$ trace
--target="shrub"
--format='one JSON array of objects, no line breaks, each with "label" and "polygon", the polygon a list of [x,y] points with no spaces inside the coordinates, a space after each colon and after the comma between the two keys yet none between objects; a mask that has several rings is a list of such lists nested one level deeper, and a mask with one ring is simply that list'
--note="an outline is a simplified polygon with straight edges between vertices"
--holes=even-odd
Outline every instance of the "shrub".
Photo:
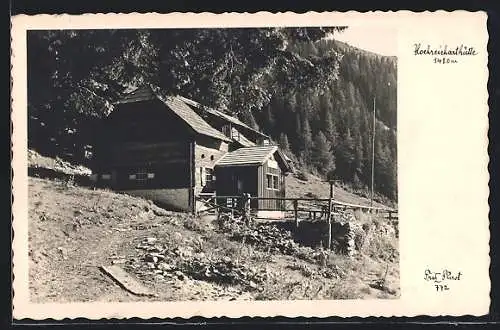
[{"label": "shrub", "polygon": [[356,289],[355,285],[349,285],[349,283],[341,283],[329,288],[327,291],[327,298],[330,299],[334,300],[341,299],[358,299],[362,298],[362,294]]},{"label": "shrub", "polygon": [[204,227],[200,222],[195,219],[191,218],[189,218],[184,221],[183,225],[186,229],[200,233],[204,233],[205,232],[205,228]]},{"label": "shrub", "polygon": [[354,216],[358,222],[362,224],[369,223],[371,220],[370,214],[361,210],[358,209],[353,212],[354,214]]},{"label": "shrub", "polygon": [[399,257],[399,253],[397,248],[397,244],[396,240],[388,235],[381,234],[381,233],[372,231],[369,235],[363,247],[363,252],[370,257],[374,258],[388,262],[395,262]]}]

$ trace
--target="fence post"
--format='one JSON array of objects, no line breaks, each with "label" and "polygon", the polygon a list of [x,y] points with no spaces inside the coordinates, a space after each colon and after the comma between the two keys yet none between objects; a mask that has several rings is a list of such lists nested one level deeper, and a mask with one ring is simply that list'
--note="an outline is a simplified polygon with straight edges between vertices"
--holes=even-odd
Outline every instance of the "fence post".
[{"label": "fence post", "polygon": [[198,216],[198,212],[197,201],[198,200],[197,196],[194,196],[193,201],[194,199],[193,211],[193,215],[197,217]]},{"label": "fence post", "polygon": [[331,225],[332,211],[332,198],[329,199],[328,212],[328,240],[327,245],[329,251],[331,249],[332,231]]},{"label": "fence post", "polygon": [[250,222],[250,194],[246,193],[244,193],[242,199],[242,210],[243,218],[246,224],[248,225]]},{"label": "fence post", "polygon": [[298,201],[296,198],[293,202],[294,211],[294,215],[296,227],[300,226],[299,225],[298,214]]},{"label": "fence post", "polygon": [[213,204],[215,207],[214,211],[216,216],[218,217],[219,213],[219,207],[218,209],[217,199],[215,195],[213,197],[212,196],[208,202],[209,206],[213,199]]}]

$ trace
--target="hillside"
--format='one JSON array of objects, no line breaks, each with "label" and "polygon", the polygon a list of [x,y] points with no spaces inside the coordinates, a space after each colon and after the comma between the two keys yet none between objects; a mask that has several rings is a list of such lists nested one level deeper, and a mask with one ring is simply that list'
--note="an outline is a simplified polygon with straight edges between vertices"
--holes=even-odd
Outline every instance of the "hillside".
[{"label": "hillside", "polygon": [[[328,198],[330,189],[329,183],[317,176],[310,174],[309,173],[307,181],[301,180],[295,175],[289,175],[286,179],[286,189],[288,197],[297,198],[311,197],[324,198]],[[370,206],[370,200],[368,194],[364,197],[349,191],[337,185],[335,188],[335,192],[334,199],[341,202],[365,206]],[[378,207],[390,207],[394,205],[387,203],[385,204],[378,201],[378,198],[374,198],[373,206]]]},{"label": "hillside", "polygon": [[[352,258],[340,252],[328,252],[308,244],[300,237],[302,229],[295,232],[282,223],[255,223],[249,228],[230,219],[221,225],[213,216],[197,217],[188,214],[167,211],[146,200],[106,190],[81,187],[64,180],[53,180],[29,177],[29,273],[31,298],[33,302],[204,300],[321,299],[390,298],[399,297],[399,273],[396,230],[383,219],[372,219],[362,214],[356,214],[355,222],[359,224],[363,240]],[[150,297],[139,297],[127,292],[101,271],[100,266],[119,265],[155,295]],[[37,159],[47,163],[47,158],[31,157],[33,166]],[[359,201],[346,194],[350,201]]]}]

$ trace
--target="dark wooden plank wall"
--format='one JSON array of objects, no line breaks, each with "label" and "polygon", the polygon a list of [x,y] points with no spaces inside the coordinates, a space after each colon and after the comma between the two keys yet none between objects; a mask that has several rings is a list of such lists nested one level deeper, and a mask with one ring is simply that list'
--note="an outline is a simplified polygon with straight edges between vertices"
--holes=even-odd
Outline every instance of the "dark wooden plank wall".
[{"label": "dark wooden plank wall", "polygon": [[[216,176],[216,192],[217,196],[239,196],[237,189],[237,185],[235,179],[240,176],[244,181],[244,192],[249,194],[254,197],[258,196],[258,175],[256,166],[235,166],[233,167],[216,167],[214,172]],[[251,207],[257,208],[257,201],[252,201]],[[218,203],[226,204],[226,200],[218,200]]]},{"label": "dark wooden plank wall", "polygon": [[[153,189],[164,188],[185,188],[190,186],[190,142],[178,142],[161,145],[156,143],[152,146],[146,144],[132,149],[128,149],[122,146],[121,151],[116,153],[110,166],[110,170],[116,172],[116,187],[119,189],[142,189],[149,188]],[[129,175],[136,175],[139,173],[150,173],[154,174],[154,178],[149,178],[145,180],[130,179]]]},{"label": "dark wooden plank wall", "polygon": [[[191,143],[194,137],[194,133],[186,123],[170,111],[159,101],[155,100],[120,105],[104,122],[100,136],[100,144],[98,157],[98,174],[108,173],[112,174],[112,187],[118,189],[147,189],[170,188],[186,188],[191,187],[190,166]],[[146,180],[138,180],[130,179],[129,176],[138,173],[154,173],[154,177]]]},{"label": "dark wooden plank wall", "polygon": [[107,142],[112,145],[125,142],[182,141],[187,137],[193,135],[193,132],[189,125],[182,120],[171,111],[167,110],[164,104],[157,100],[120,105],[105,121],[103,134],[106,139],[103,143]]}]

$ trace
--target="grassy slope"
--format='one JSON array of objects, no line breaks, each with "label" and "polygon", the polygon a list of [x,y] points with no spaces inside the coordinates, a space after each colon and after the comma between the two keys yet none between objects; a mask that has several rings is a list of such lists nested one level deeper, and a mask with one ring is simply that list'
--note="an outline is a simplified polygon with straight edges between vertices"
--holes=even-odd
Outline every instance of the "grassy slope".
[{"label": "grassy slope", "polygon": [[[286,192],[288,197],[306,197],[306,194],[310,193],[320,198],[328,198],[330,191],[329,183],[313,175],[309,175],[308,181],[303,181],[292,175],[286,177]],[[347,203],[369,206],[370,204],[370,199],[351,193],[340,187],[336,186],[334,199]],[[374,201],[374,206],[379,207],[384,207],[384,205]]]},{"label": "grassy slope", "polygon": [[[62,182],[29,177],[29,247],[30,265],[29,272],[31,299],[37,302],[95,301],[207,300],[230,299],[326,299],[349,298],[391,298],[399,295],[398,263],[380,260],[369,251],[352,259],[342,256],[331,256],[326,267],[339,267],[344,275],[338,279],[330,279],[305,273],[302,269],[320,270],[322,266],[280,253],[258,250],[247,244],[230,240],[227,233],[216,231],[210,221],[202,219],[193,219],[189,214],[166,212],[159,215],[154,212],[155,208],[149,201],[108,191],[69,186]],[[129,294],[100,272],[99,266],[108,265],[117,260],[140,260],[145,254],[135,246],[148,237],[155,237],[169,251],[179,248],[201,248],[206,255],[225,256],[238,260],[241,264],[266,270],[275,276],[261,285],[260,291],[249,290],[237,284],[225,285],[193,279],[188,276],[168,281],[152,276],[135,275],[147,286],[151,287],[159,296],[153,298],[139,297]],[[384,276],[387,268],[387,286],[394,290],[392,294],[370,287],[370,283]],[[369,247],[373,252],[381,248],[380,244]]]}]

